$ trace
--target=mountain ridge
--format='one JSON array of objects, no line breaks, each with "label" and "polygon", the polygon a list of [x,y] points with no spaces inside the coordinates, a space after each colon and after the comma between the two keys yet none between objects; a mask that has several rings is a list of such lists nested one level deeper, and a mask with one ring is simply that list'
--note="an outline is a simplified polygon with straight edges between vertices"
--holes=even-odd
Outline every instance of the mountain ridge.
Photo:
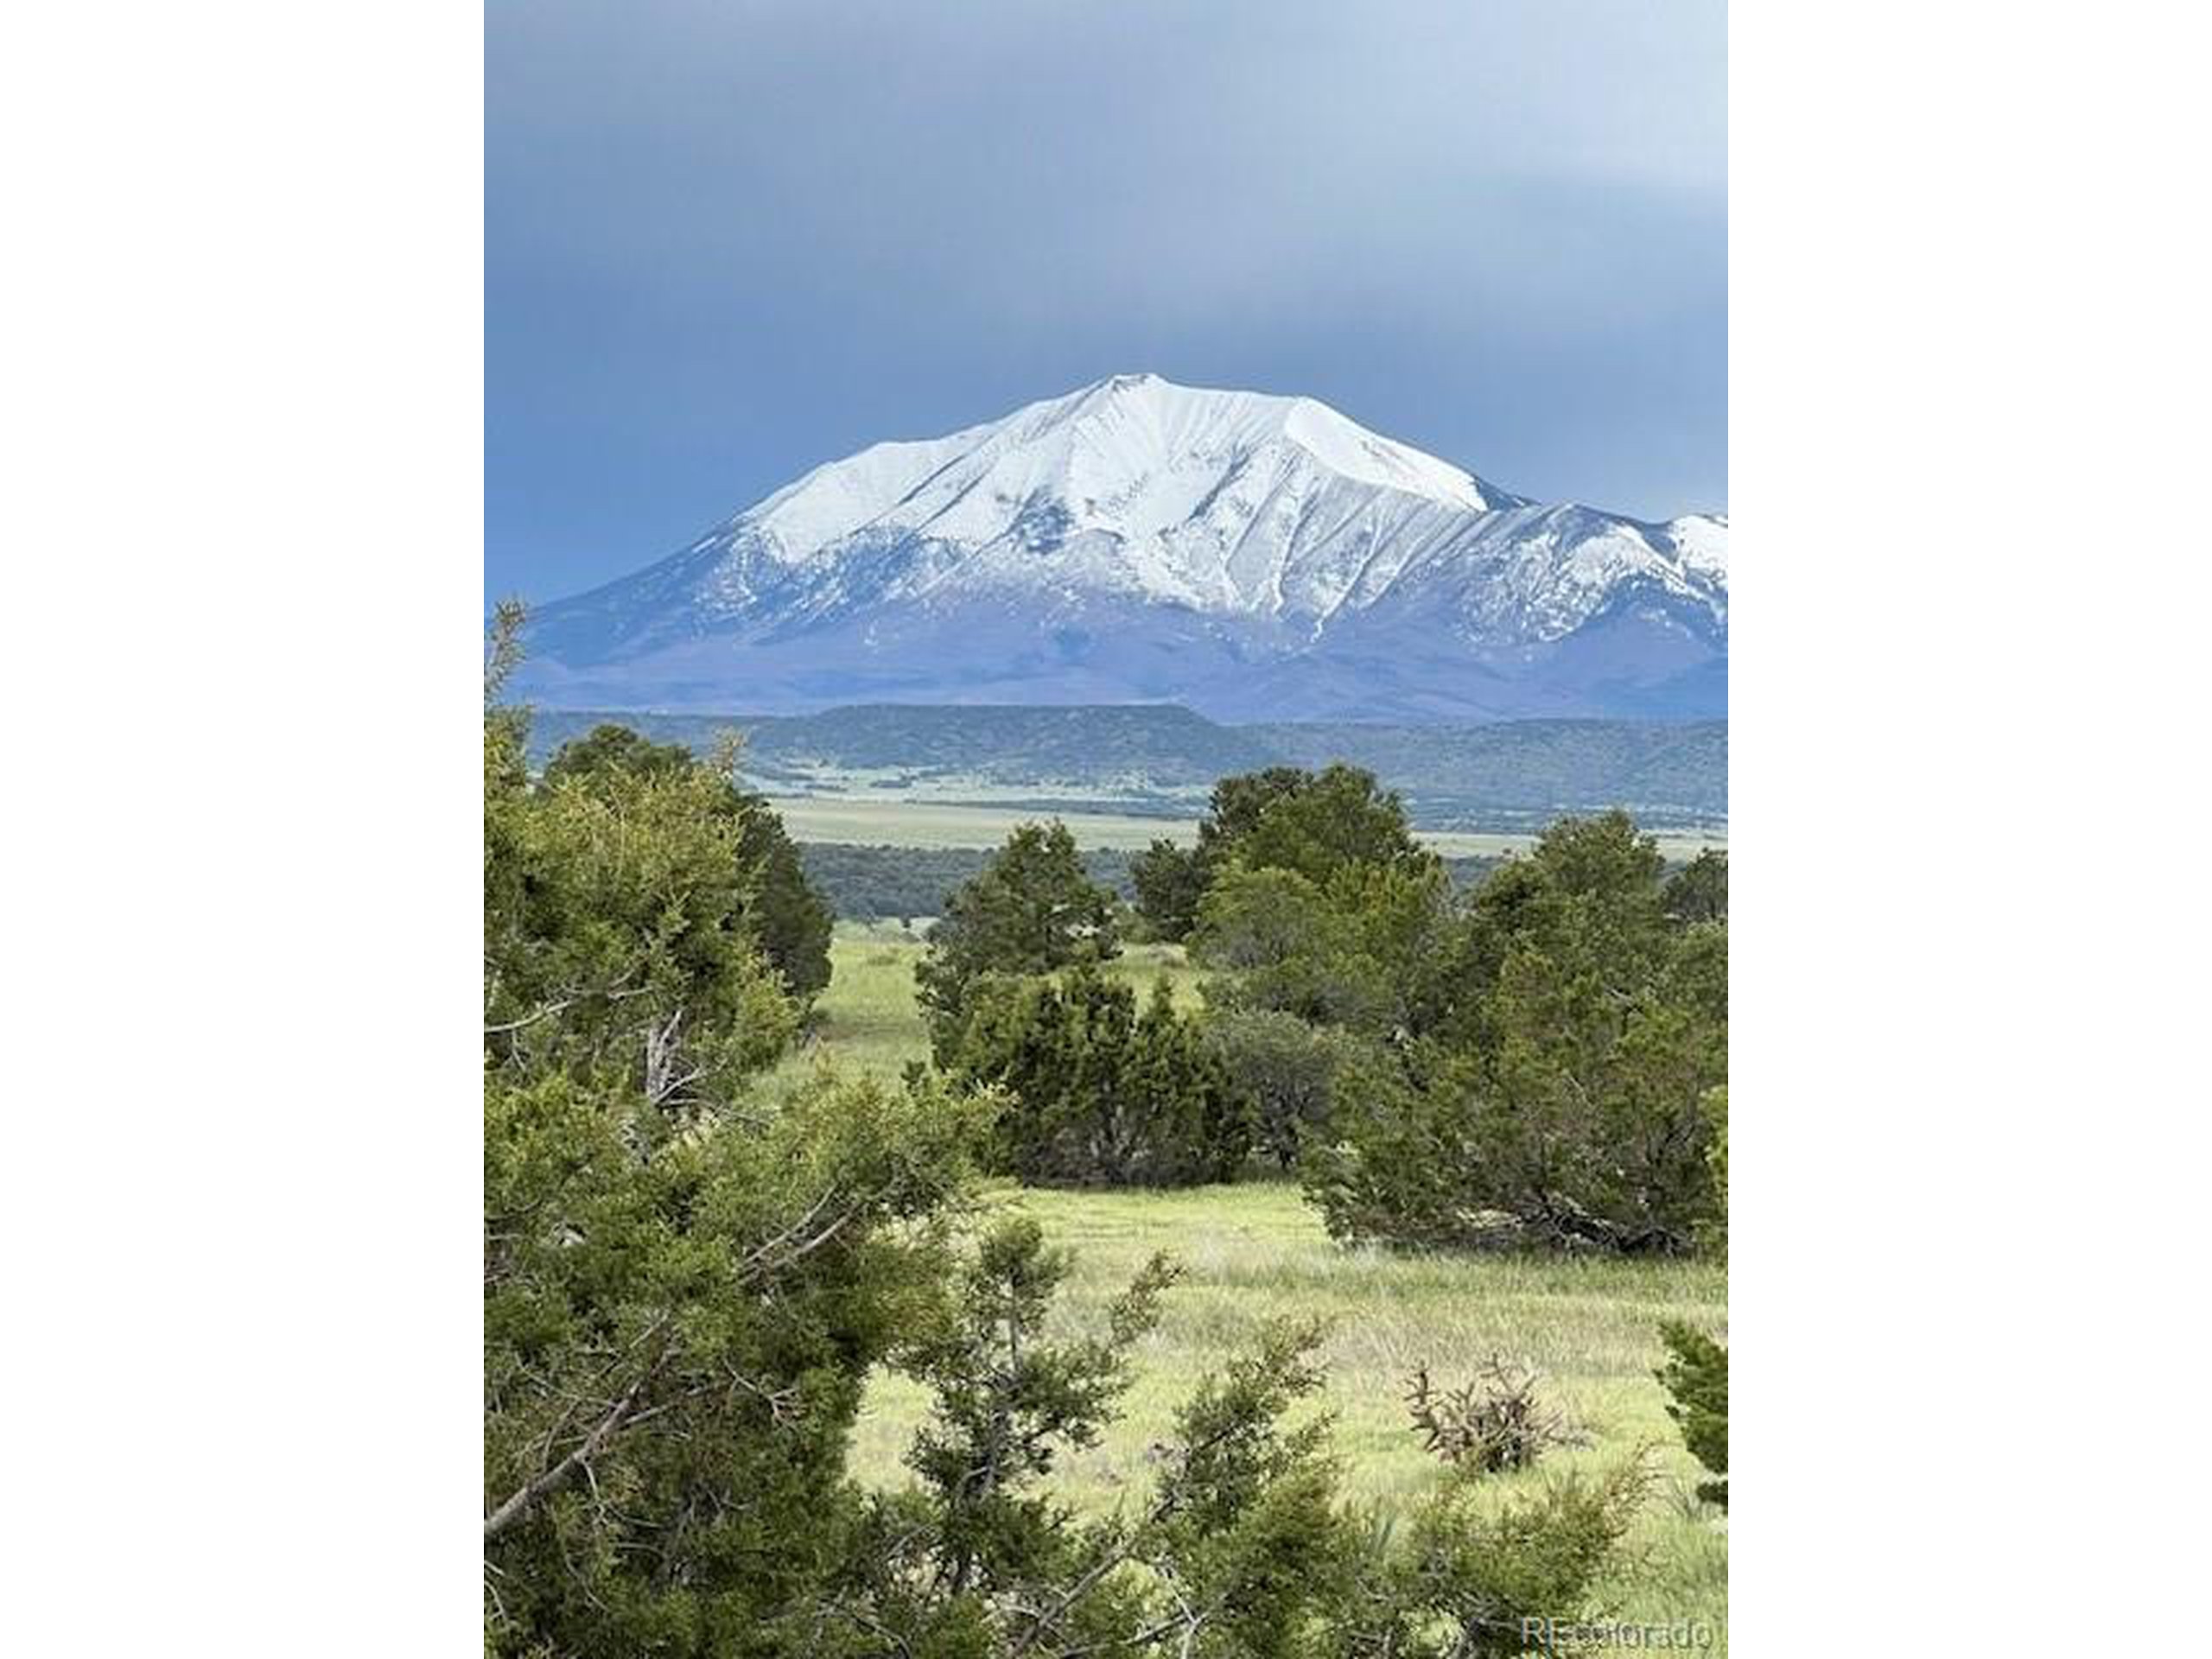
[{"label": "mountain ridge", "polygon": [[1724,714],[1727,588],[1726,517],[1694,514],[1653,523],[1571,503],[1541,505],[1359,425],[1313,398],[1181,387],[1151,375],[1123,374],[936,439],[884,442],[810,470],[656,564],[538,612],[524,688],[543,702],[576,706],[744,706],[790,712],[855,702],[1181,702],[1216,718],[1483,718]]}]

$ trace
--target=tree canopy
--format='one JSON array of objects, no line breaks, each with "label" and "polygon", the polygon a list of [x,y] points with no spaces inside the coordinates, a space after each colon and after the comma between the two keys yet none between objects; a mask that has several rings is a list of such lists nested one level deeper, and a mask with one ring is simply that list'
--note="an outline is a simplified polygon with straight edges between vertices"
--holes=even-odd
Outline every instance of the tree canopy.
[{"label": "tree canopy", "polygon": [[946,1063],[956,1082],[995,1088],[1005,1096],[994,1136],[999,1168],[1029,1183],[1043,1185],[1177,1185],[1232,1177],[1251,1141],[1246,1102],[1193,1017],[1178,1012],[1164,980],[1140,1008],[1135,991],[1086,963],[1053,978],[996,981],[969,1015]]},{"label": "tree canopy", "polygon": [[1436,967],[1427,1019],[1388,1103],[1339,1119],[1338,1141],[1308,1165],[1309,1187],[1335,1232],[1433,1245],[1511,1236],[1625,1250],[1684,1251],[1710,1228],[1717,1206],[1707,1091],[1726,1082],[1726,938],[1725,921],[1683,921],[1669,912],[1658,849],[1622,812],[1554,825],[1529,857],[1506,865],[1475,892],[1433,954]]},{"label": "tree canopy", "polygon": [[733,745],[703,762],[681,745],[655,743],[627,727],[604,722],[586,735],[563,746],[544,768],[543,784],[550,790],[572,784],[588,793],[605,791],[622,779],[671,779],[694,772],[706,773],[714,810],[739,825],[735,854],[749,868],[753,881],[743,924],[791,993],[810,998],[828,984],[834,918],[830,908],[809,881],[798,852],[777,813],[762,797],[740,788],[733,777],[736,749]]},{"label": "tree canopy", "polygon": [[1109,960],[1119,952],[1113,894],[1089,880],[1071,835],[1063,823],[1019,825],[982,871],[955,893],[928,936],[928,950],[916,970],[918,995],[940,1059],[950,1052],[967,1013],[970,991],[986,977],[1018,977],[1052,973],[1076,963]]},{"label": "tree canopy", "polygon": [[1372,773],[1339,762],[1317,772],[1282,766],[1224,779],[1214,787],[1192,849],[1157,840],[1133,868],[1139,910],[1160,938],[1180,941],[1194,931],[1207,893],[1230,869],[1287,871],[1323,887],[1345,868],[1439,869],[1440,861],[1414,838],[1399,796],[1380,790]]},{"label": "tree canopy", "polygon": [[690,763],[592,764],[531,788],[521,761],[522,716],[498,708],[486,716],[484,1236],[486,1649],[492,1653],[767,1655],[799,1651],[862,1508],[845,1477],[842,1450],[868,1367],[893,1357],[943,1301],[948,1205],[965,1180],[983,1106],[924,1084],[906,1093],[823,1076],[767,1110],[748,1097],[747,1080],[782,1052],[798,1023],[798,1005],[755,942],[756,870],[723,779]]}]

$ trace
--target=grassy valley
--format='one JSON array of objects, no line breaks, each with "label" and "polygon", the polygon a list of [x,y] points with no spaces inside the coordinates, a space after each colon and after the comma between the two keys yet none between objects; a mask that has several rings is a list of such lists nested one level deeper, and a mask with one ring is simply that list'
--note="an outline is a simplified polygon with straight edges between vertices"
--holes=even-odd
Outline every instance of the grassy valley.
[{"label": "grassy valley", "polygon": [[[1408,1255],[1333,1243],[1293,1184],[1249,1182],[1168,1192],[988,1190],[986,1205],[1035,1216],[1052,1242],[1076,1251],[1060,1319],[1068,1332],[1097,1330],[1110,1302],[1154,1249],[1170,1252],[1190,1274],[1167,1298],[1160,1326],[1141,1340],[1125,1413],[1098,1445],[1065,1460],[1055,1494],[1086,1510],[1109,1511],[1136,1492],[1191,1382],[1273,1318],[1320,1317],[1330,1327],[1321,1354],[1328,1376],[1318,1408],[1336,1416],[1351,1494],[1390,1512],[1436,1485],[1444,1471],[1408,1430],[1405,1382],[1418,1364],[1452,1374],[1496,1351],[1531,1362],[1592,1440],[1545,1466],[1599,1468],[1643,1448],[1660,1483],[1630,1540],[1635,1566],[1614,1587],[1624,1618],[1703,1618],[1726,1629],[1726,1523],[1690,1500],[1697,1471],[1669,1420],[1655,1369],[1663,1358],[1656,1328],[1662,1319],[1683,1319],[1716,1336],[1726,1335],[1726,1267],[1709,1261],[1651,1262],[1546,1257]],[[787,1060],[773,1084],[786,1090],[825,1063],[890,1077],[929,1054],[912,974],[923,950],[918,929],[841,925],[832,946],[835,970],[807,1046]],[[900,1460],[928,1406],[920,1385],[886,1371],[875,1377],[855,1433],[855,1471],[864,1482],[893,1487],[910,1479]],[[1177,946],[1134,945],[1112,963],[1113,975],[1141,986],[1165,976],[1185,1003],[1198,1001],[1198,976]],[[1539,1484],[1535,1471],[1498,1479],[1491,1496],[1502,1503]]]},{"label": "grassy valley", "polygon": [[[1087,810],[1065,803],[947,804],[893,798],[860,798],[804,796],[770,798],[795,839],[806,842],[930,849],[988,849],[998,846],[1015,823],[1048,817],[1061,819],[1084,847],[1113,851],[1139,851],[1158,838],[1186,843],[1196,836],[1197,816],[1144,817],[1121,811]],[[1447,858],[1493,859],[1534,844],[1535,830],[1420,830],[1421,841]],[[1726,845],[1725,826],[1655,831],[1656,839],[1670,858],[1686,859],[1709,847]]]},{"label": "grassy valley", "polygon": [[[530,763],[527,715],[494,704],[486,716],[485,1103],[487,1649],[503,1653],[679,1651],[1083,1659],[1104,1652],[1507,1654],[1539,1619],[1605,1618],[1726,1643],[1726,858],[1691,823],[1654,837],[1622,811],[1569,814],[1544,830],[1415,824],[1403,797],[1354,766],[1266,764],[1214,779],[1178,814],[1109,801],[928,798],[924,787],[770,793],[702,756],[711,731],[586,729]],[[1079,712],[1008,728],[1035,747],[1083,741]],[[1101,729],[1141,748],[1166,728],[1120,715]],[[927,755],[950,766],[974,759],[941,730]]]},{"label": "grassy valley", "polygon": [[1726,837],[1726,722],[1548,720],[1415,726],[1311,722],[1228,727],[1174,705],[928,707],[878,704],[785,716],[542,710],[533,721],[533,753],[539,760],[604,720],[628,725],[649,737],[706,753],[730,730],[744,734],[741,766],[749,784],[785,804],[798,838],[943,846],[992,844],[1007,817],[1051,812],[1095,818],[1080,838],[1090,847],[1135,847],[1195,820],[1218,778],[1285,764],[1315,769],[1338,760],[1364,768],[1403,796],[1414,826],[1438,835],[1439,850],[1477,855],[1499,850],[1498,837],[1525,838],[1560,813],[1626,806],[1644,827],[1701,841]]},{"label": "grassy valley", "polygon": [[541,766],[560,746],[610,721],[705,755],[730,734],[742,734],[741,776],[769,798],[805,855],[809,875],[842,918],[861,921],[938,914],[945,895],[974,875],[1018,823],[1058,817],[1076,836],[1092,880],[1129,899],[1132,857],[1159,838],[1188,845],[1218,778],[1287,764],[1317,769],[1338,759],[1368,770],[1404,798],[1408,819],[1463,887],[1479,880],[1502,856],[1524,850],[1558,813],[1627,805],[1676,863],[1726,842],[1726,724],[1554,720],[1410,728],[1338,722],[1226,727],[1173,705],[1031,708],[866,705],[791,717],[541,710],[531,722],[531,756]]}]

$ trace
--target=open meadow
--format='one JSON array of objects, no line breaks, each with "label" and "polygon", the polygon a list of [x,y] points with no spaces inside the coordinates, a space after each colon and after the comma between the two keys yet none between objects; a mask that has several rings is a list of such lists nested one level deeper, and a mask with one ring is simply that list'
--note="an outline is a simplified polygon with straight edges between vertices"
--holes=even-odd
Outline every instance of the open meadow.
[{"label": "open meadow", "polygon": [[[802,842],[926,848],[996,848],[1017,824],[1058,817],[1083,847],[1138,851],[1160,837],[1185,845],[1195,840],[1198,818],[1086,810],[1072,804],[1065,810],[1017,803],[945,802],[889,792],[874,796],[774,795],[769,798],[793,838]],[[1419,840],[1446,857],[1493,857],[1533,847],[1535,834],[1421,830]],[[1653,837],[1668,860],[1687,861],[1708,848],[1726,846],[1725,827],[1700,832],[1656,830]]]},{"label": "open meadow", "polygon": [[[1543,1481],[1547,1471],[1607,1467],[1643,1452],[1655,1480],[1629,1547],[1630,1565],[1608,1588],[1613,1612],[1639,1623],[1701,1618],[1720,1632],[1715,1651],[1726,1651],[1726,1521],[1689,1496],[1699,1473],[1665,1411],[1665,1395],[1652,1373],[1662,1358],[1657,1325],[1670,1318],[1726,1335],[1726,1268],[1717,1262],[1522,1255],[1418,1255],[1334,1244],[1292,1184],[1263,1182],[1155,1192],[992,1189],[987,1203],[1026,1210],[1076,1259],[1058,1315],[1065,1328],[1097,1331],[1108,1303],[1155,1249],[1176,1257],[1188,1275],[1166,1299],[1161,1325],[1141,1341],[1127,1410],[1097,1446],[1071,1457],[1057,1472],[1060,1497],[1082,1509],[1109,1510],[1143,1487],[1149,1455],[1195,1380],[1274,1318],[1324,1320],[1328,1384],[1319,1408],[1334,1414],[1348,1494],[1390,1512],[1442,1478],[1409,1427],[1402,1395],[1414,1368],[1425,1364],[1440,1382],[1458,1381],[1492,1353],[1537,1366],[1548,1395],[1589,1436],[1588,1446],[1554,1452],[1536,1471],[1490,1478],[1500,1499]],[[923,929],[841,925],[833,948],[834,972],[813,1040],[770,1081],[776,1087],[823,1062],[892,1077],[926,1052],[912,981]],[[927,1406],[919,1385],[886,1374],[877,1378],[855,1433],[855,1467],[865,1481],[892,1485],[907,1478],[899,1459]],[[1198,1000],[1198,977],[1175,946],[1142,945],[1126,950],[1115,971],[1143,985],[1164,972],[1185,1003]]]}]

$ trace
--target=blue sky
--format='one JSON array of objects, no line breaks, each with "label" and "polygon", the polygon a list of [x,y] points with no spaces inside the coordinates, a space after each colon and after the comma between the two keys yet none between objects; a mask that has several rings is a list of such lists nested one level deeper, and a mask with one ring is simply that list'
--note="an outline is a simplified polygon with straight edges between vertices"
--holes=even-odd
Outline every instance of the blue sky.
[{"label": "blue sky", "polygon": [[490,0],[486,59],[486,591],[550,599],[641,567],[810,467],[885,438],[934,435],[1113,372],[1149,370],[1191,384],[1305,393],[1519,493],[1658,517],[1726,507],[1726,6],[1696,0],[1363,0],[1363,4],[1100,0],[862,4],[860,0]]}]

